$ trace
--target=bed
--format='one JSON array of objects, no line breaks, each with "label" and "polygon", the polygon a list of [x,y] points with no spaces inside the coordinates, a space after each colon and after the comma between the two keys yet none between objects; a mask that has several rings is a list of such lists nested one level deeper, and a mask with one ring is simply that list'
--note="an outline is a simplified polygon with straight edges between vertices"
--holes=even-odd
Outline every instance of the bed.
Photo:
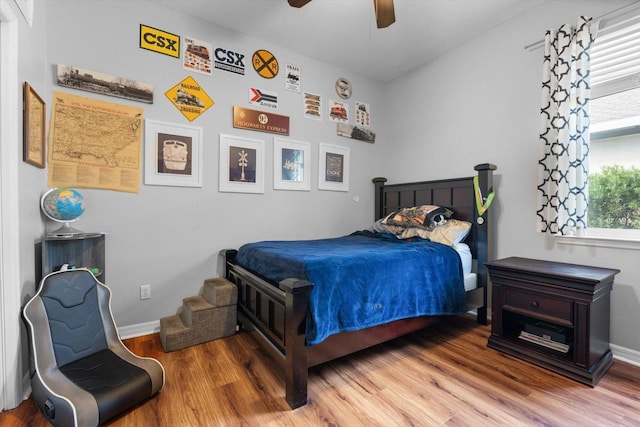
[{"label": "bed", "polygon": [[[478,324],[487,325],[487,270],[484,263],[493,257],[493,227],[490,210],[486,209],[492,197],[495,165],[487,163],[475,166],[476,175],[469,177],[388,185],[385,178],[373,178],[375,196],[374,231],[362,230],[337,238],[294,242],[293,248],[282,254],[279,242],[255,242],[241,246],[242,251],[231,249],[221,251],[225,264],[225,277],[238,287],[238,323],[241,328],[252,333],[280,364],[284,371],[286,401],[292,409],[307,404],[307,384],[309,368],[429,326],[449,316],[475,311]],[[417,238],[404,239],[400,242],[388,233],[375,227],[404,209],[419,207],[434,206],[446,209],[447,224],[462,223],[471,224],[462,242],[436,243]],[[420,268],[413,272],[408,260],[398,272],[371,273],[372,269],[358,264],[346,252],[364,251],[377,266],[380,262],[378,244],[387,247],[390,252],[401,252],[394,266],[409,258],[408,252],[419,252]],[[353,300],[346,313],[334,309],[334,301],[347,302],[326,289],[339,289],[353,282],[357,283],[365,300]],[[425,280],[442,287],[444,294],[413,295],[414,290],[425,287],[415,285],[418,276],[425,276]],[[325,249],[337,256],[325,262],[317,256],[324,249],[308,248],[308,244],[334,244],[336,239],[349,250]],[[417,311],[403,313],[395,308],[408,305],[407,301],[424,299],[435,300],[436,309],[424,309],[421,303]],[[379,296],[377,288],[363,287],[374,281],[364,273],[369,273],[381,279],[396,294]],[[302,256],[300,263],[288,261],[289,251],[300,254],[313,252],[313,256]],[[426,251],[437,266],[427,267],[422,251]],[[427,230],[440,230],[444,227],[424,222]],[[338,317],[338,321],[318,316],[329,312]],[[392,309],[379,317],[370,315],[374,311],[386,311],[388,305]],[[442,216],[430,218],[433,223],[441,220]],[[357,267],[350,269],[345,266],[353,262]],[[411,282],[411,287],[402,288],[405,282]],[[395,304],[383,304],[387,298]],[[364,312],[354,307],[367,307]],[[446,274],[432,268],[441,268]],[[392,257],[386,251],[384,257]]]}]

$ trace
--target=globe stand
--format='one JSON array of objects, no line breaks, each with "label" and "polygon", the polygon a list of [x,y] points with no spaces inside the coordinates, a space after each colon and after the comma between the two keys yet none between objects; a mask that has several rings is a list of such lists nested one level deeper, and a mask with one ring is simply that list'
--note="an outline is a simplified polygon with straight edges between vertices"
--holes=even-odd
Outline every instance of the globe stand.
[{"label": "globe stand", "polygon": [[51,232],[46,233],[48,236],[66,238],[70,238],[82,236],[86,234],[86,233],[75,228],[71,226],[71,222],[64,222],[62,226],[56,230]]}]

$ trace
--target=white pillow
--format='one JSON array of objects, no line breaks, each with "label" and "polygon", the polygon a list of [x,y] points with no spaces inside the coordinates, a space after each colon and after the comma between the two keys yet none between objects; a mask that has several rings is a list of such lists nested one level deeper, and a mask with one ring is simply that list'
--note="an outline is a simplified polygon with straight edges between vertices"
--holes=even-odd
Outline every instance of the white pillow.
[{"label": "white pillow", "polygon": [[438,226],[429,234],[428,239],[451,246],[457,243],[461,243],[465,239],[469,232],[471,227],[471,223],[464,221],[453,219],[449,219],[445,224]]}]

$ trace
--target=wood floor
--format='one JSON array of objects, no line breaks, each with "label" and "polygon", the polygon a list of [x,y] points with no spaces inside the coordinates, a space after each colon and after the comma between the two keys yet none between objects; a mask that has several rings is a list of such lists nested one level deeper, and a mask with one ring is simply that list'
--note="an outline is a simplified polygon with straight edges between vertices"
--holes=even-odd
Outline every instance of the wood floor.
[{"label": "wood floor", "polygon": [[[166,384],[158,396],[107,424],[111,426],[350,426],[533,426],[640,426],[640,368],[617,361],[594,389],[485,347],[490,327],[478,326],[472,319],[460,317],[354,355],[314,368],[309,376],[309,404],[291,412],[284,399],[284,387],[274,363],[266,358],[260,347],[245,333],[170,353],[163,353],[157,334],[125,341],[136,354],[157,357],[166,369]],[[48,426],[30,398],[14,410],[0,414],[0,426]]]}]

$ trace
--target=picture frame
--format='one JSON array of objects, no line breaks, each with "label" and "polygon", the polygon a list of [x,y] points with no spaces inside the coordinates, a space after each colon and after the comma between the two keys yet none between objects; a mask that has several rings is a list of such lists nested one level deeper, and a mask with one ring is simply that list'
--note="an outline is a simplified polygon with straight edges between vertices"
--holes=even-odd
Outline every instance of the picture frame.
[{"label": "picture frame", "polygon": [[144,178],[145,185],[202,187],[203,128],[195,126],[165,122],[151,119],[145,119],[145,136],[144,161],[145,165]]},{"label": "picture frame", "polygon": [[274,137],[274,147],[273,164],[274,180],[273,185],[274,189],[279,190],[310,191],[311,161],[311,144],[308,142],[291,140],[282,138]]},{"label": "picture frame", "polygon": [[65,64],[57,64],[56,71],[56,82],[58,86],[71,88],[77,90],[136,101],[151,104],[154,102],[154,86],[151,84],[127,78],[115,76],[96,71]]},{"label": "picture frame", "polygon": [[46,156],[46,141],[45,137],[46,119],[46,104],[31,86],[26,82],[24,82],[23,91],[23,160],[28,163],[40,168],[45,168]]},{"label": "picture frame", "polygon": [[219,192],[252,193],[264,193],[264,141],[225,134],[220,134],[219,177]]},{"label": "picture frame", "polygon": [[324,143],[319,143],[319,169],[318,186],[319,190],[340,191],[349,192],[350,157],[350,148]]}]

